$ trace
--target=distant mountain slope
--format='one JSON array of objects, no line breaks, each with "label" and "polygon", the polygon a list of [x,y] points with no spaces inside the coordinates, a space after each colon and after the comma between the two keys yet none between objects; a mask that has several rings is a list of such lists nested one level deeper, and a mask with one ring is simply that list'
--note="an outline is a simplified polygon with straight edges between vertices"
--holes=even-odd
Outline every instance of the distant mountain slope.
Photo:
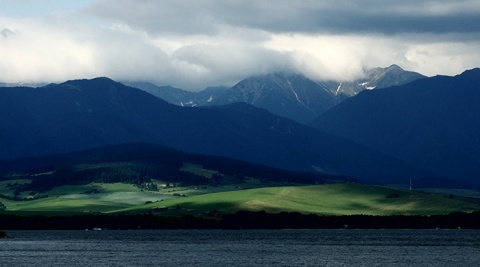
[{"label": "distant mountain slope", "polygon": [[396,65],[392,65],[386,68],[376,68],[365,71],[366,77],[352,82],[345,82],[323,81],[317,82],[307,78],[301,74],[281,73],[277,73],[258,76],[248,78],[241,81],[221,95],[214,98],[210,104],[225,104],[237,102],[244,102],[269,111],[274,114],[284,117],[289,118],[302,123],[308,123],[316,117],[337,104],[341,101],[362,91],[400,85],[426,77],[418,73],[404,70]]},{"label": "distant mountain slope", "polygon": [[361,79],[351,82],[341,82],[335,90],[335,95],[339,96],[344,98],[353,96],[364,90],[369,90],[401,85],[426,77],[418,73],[404,70],[396,65],[392,65],[386,68],[376,68],[370,69],[365,71],[365,78]]},{"label": "distant mountain slope", "polygon": [[0,134],[0,159],[10,159],[73,151],[101,146],[135,142],[154,143],[193,153],[228,157],[290,170],[303,171],[320,170],[324,172],[339,175],[345,175],[376,182],[405,182],[406,177],[419,175],[406,164],[372,151],[354,143],[324,133],[243,103],[229,105],[198,108],[175,106],[140,90],[129,87],[106,78],[98,78],[91,80],[76,80],[35,89],[31,88],[0,88],[0,119],[2,123]]},{"label": "distant mountain slope", "polygon": [[228,88],[220,86],[218,87],[210,87],[198,92],[188,91],[170,86],[157,86],[153,84],[146,82],[121,82],[125,85],[140,89],[160,98],[170,103],[181,106],[188,106],[192,107],[197,106],[209,105],[212,100],[217,98],[225,93]]},{"label": "distant mountain slope", "polygon": [[247,103],[266,110],[274,114],[294,120],[303,123],[309,122],[319,114],[338,103],[336,98],[328,87],[337,86],[330,82],[325,84],[315,82],[299,74],[275,73],[270,74],[246,78],[230,88],[222,87],[210,87],[199,92],[191,92],[169,86],[157,86],[149,83],[141,82],[124,82],[126,85],[141,89],[154,95],[170,103],[181,106],[198,106],[223,105],[240,102]]},{"label": "distant mountain slope", "polygon": [[240,102],[244,102],[269,111],[274,114],[294,120],[303,123],[309,122],[318,115],[337,104],[338,102],[334,95],[328,89],[325,85],[313,81],[300,74],[276,73],[248,78],[241,81],[235,85],[219,98],[213,99],[212,104],[226,104]]},{"label": "distant mountain slope", "polygon": [[327,132],[350,139],[378,151],[395,157],[427,170],[439,176],[480,184],[480,69],[472,69],[454,77],[439,76],[421,79],[402,86],[363,92],[354,97],[346,100],[319,117],[312,125]]},{"label": "distant mountain slope", "polygon": [[288,73],[273,73],[245,78],[232,87],[211,87],[199,92],[192,92],[168,86],[158,86],[145,82],[124,82],[126,85],[141,89],[154,95],[170,103],[181,106],[196,106],[219,105],[241,102],[247,103],[266,110],[274,114],[294,120],[301,123],[307,123],[343,100],[367,89],[382,88],[397,85],[401,85],[425,77],[421,74],[404,70],[396,65],[385,68],[377,68],[366,70],[366,77],[352,82],[320,81],[313,81],[300,74]]}]

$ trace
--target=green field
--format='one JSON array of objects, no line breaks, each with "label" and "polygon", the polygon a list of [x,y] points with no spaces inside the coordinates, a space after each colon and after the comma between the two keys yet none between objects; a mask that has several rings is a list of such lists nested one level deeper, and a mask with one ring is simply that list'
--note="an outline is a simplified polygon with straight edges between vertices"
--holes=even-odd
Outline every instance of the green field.
[{"label": "green field", "polygon": [[[1,202],[7,207],[6,212],[16,214],[48,214],[123,213],[136,213],[153,212],[163,215],[183,214],[200,215],[213,212],[232,213],[241,210],[259,211],[263,210],[274,213],[283,211],[300,212],[305,214],[336,215],[351,215],[355,214],[376,215],[421,215],[446,214],[459,211],[466,212],[480,210],[480,205],[463,201],[458,198],[449,198],[447,192],[437,193],[430,193],[410,191],[378,186],[373,186],[350,183],[340,183],[321,185],[297,186],[267,186],[263,184],[256,184],[252,182],[242,185],[233,185],[214,187],[184,187],[162,188],[156,191],[144,191],[134,185],[119,183],[110,184],[102,183],[97,183],[85,185],[73,185],[57,187],[41,194],[49,196],[43,198],[19,201],[0,198]],[[6,189],[2,188],[2,193],[8,193]],[[244,189],[248,187],[253,189]]]},{"label": "green field", "polygon": [[75,214],[107,212],[113,210],[130,207],[142,204],[148,201],[160,201],[166,199],[174,198],[173,194],[164,194],[157,192],[143,191],[137,187],[131,184],[115,183],[110,184],[102,183],[84,185],[76,185],[60,186],[41,194],[49,197],[30,200],[20,201],[16,201],[0,198],[0,202],[4,203],[7,208],[7,212],[19,214]]},{"label": "green field", "polygon": [[147,205],[137,206],[115,211],[116,212],[143,212],[157,208],[167,213],[171,211],[196,215],[214,210],[227,213],[242,210],[258,211],[263,210],[270,212],[295,211],[303,213],[310,213],[326,215],[349,215],[354,214],[377,215],[392,215],[396,214],[415,215],[447,214],[453,212],[460,211],[467,212],[479,210],[480,206],[462,201],[448,198],[443,195],[429,194],[377,186],[370,186],[346,183],[306,186],[266,187],[262,188],[205,194],[194,196],[167,200],[160,203],[152,203]]}]

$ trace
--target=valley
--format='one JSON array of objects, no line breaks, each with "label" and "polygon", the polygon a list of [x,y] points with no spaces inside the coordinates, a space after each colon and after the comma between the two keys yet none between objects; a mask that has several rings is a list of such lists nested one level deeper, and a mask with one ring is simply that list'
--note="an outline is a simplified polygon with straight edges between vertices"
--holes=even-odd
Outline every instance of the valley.
[{"label": "valley", "polygon": [[[389,216],[394,215],[438,215],[456,212],[472,212],[480,209],[480,193],[474,190],[424,189],[409,190],[405,188],[358,183],[344,177],[292,172],[239,161],[189,154],[160,147],[133,144],[84,151],[79,153],[62,155],[63,161],[57,164],[53,157],[38,158],[35,162],[13,161],[9,167],[3,167],[0,183],[0,201],[3,205],[2,213],[20,215],[43,215],[56,216],[98,214],[146,214],[164,216],[192,215],[198,217],[217,217],[242,211],[264,211],[270,213],[295,212],[328,216],[361,215]],[[46,172],[44,168],[54,168]]]}]

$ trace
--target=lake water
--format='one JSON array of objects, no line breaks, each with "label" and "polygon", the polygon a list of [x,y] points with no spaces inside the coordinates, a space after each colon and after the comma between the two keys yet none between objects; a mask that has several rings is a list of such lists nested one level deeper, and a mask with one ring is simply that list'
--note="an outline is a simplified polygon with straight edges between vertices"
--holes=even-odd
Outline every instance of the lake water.
[{"label": "lake water", "polygon": [[0,239],[0,266],[480,266],[480,231],[468,230],[165,230],[149,231],[6,231],[11,239]]}]

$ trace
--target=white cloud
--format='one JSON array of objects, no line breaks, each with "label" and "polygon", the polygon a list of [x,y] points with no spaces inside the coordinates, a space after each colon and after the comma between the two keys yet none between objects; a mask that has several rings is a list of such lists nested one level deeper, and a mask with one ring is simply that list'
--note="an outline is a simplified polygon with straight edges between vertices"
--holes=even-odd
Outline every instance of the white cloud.
[{"label": "white cloud", "polygon": [[66,32],[61,29],[56,29],[50,24],[44,21],[25,19],[0,19],[0,24],[9,26],[9,32],[15,34],[8,34],[8,38],[0,38],[0,79],[5,82],[30,82],[57,81],[67,77],[90,76],[95,74],[93,54],[94,44],[78,36],[73,32]]},{"label": "white cloud", "polygon": [[432,76],[438,74],[445,74],[452,75],[460,73],[463,70],[480,67],[480,53],[474,51],[480,51],[480,43],[474,42],[440,42],[436,43],[429,43],[412,45],[404,55],[411,64],[412,69],[420,70],[426,75]]},{"label": "white cloud", "polygon": [[119,80],[144,80],[198,91],[209,85],[231,85],[247,76],[276,71],[293,70],[301,72],[314,79],[348,80],[361,77],[364,67],[388,66],[395,63],[407,69],[420,72],[427,75],[444,74],[452,75],[480,65],[480,30],[475,23],[480,21],[478,1],[424,1],[404,1],[396,3],[374,0],[358,2],[306,1],[220,1],[166,1],[98,0],[83,12],[80,6],[76,9],[56,10],[40,15],[7,16],[0,12],[0,82],[59,82],[69,79],[106,76]]}]

